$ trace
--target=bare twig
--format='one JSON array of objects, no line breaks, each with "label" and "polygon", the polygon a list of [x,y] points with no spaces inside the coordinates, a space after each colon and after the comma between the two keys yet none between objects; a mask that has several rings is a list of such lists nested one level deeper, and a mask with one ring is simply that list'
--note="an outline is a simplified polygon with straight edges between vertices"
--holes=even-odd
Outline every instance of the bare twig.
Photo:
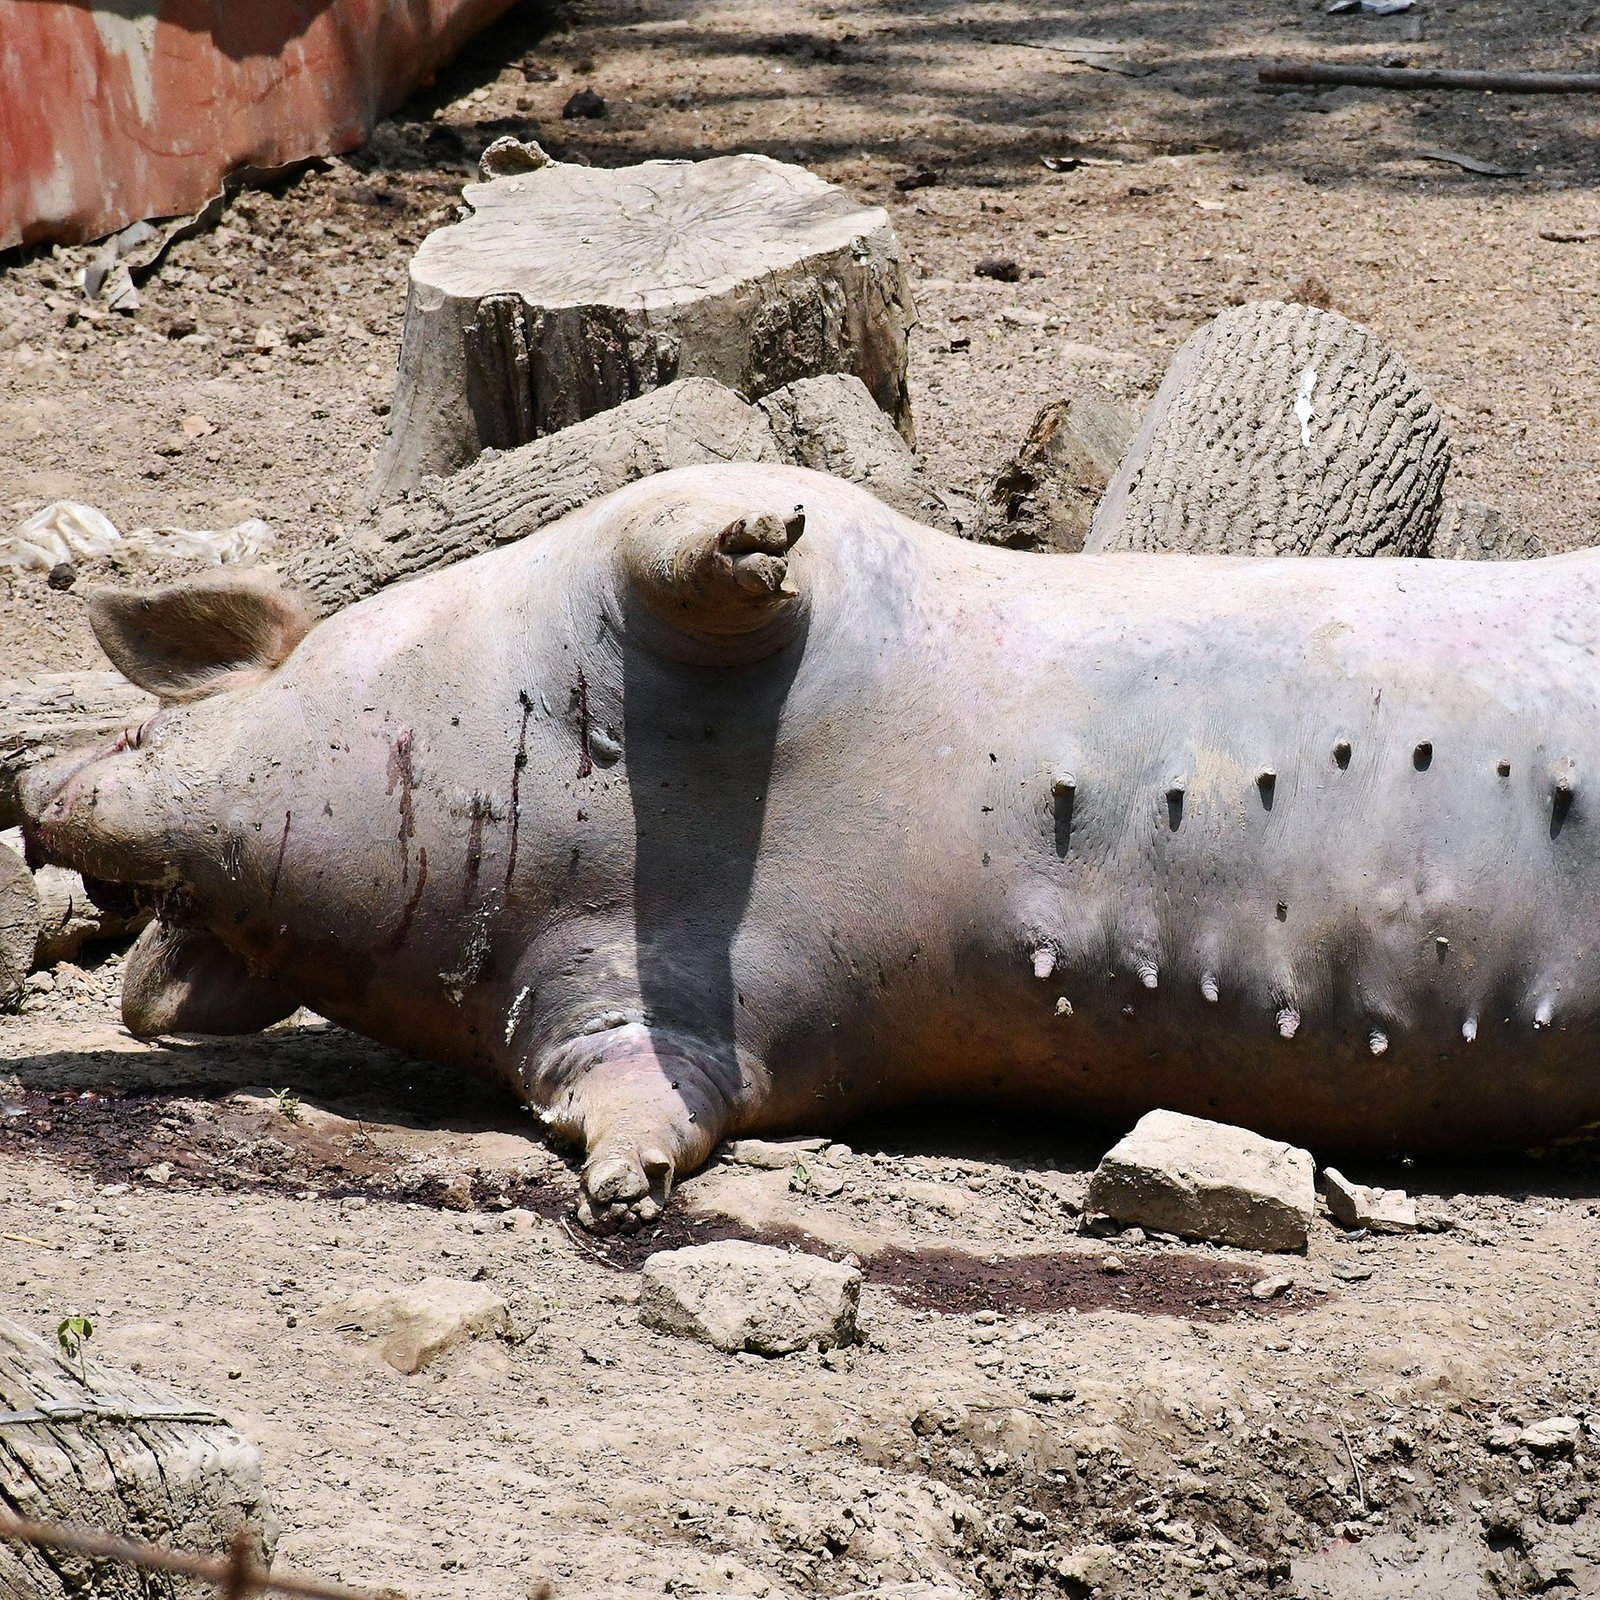
[{"label": "bare twig", "polygon": [[99,1532],[37,1522],[0,1512],[0,1538],[17,1540],[39,1547],[58,1549],[147,1569],[197,1578],[215,1584],[228,1600],[241,1600],[250,1593],[275,1593],[310,1600],[372,1600],[372,1594],[316,1580],[271,1574],[250,1560],[248,1535],[242,1531],[234,1540],[227,1560],[193,1554]]},{"label": "bare twig", "polygon": [[1355,86],[1417,91],[1438,89],[1520,93],[1548,93],[1569,94],[1600,93],[1600,74],[1538,71],[1492,71],[1374,67],[1351,63],[1311,62],[1285,62],[1260,66],[1259,81],[1267,83]]},{"label": "bare twig", "polygon": [[1338,1421],[1340,1434],[1345,1446],[1356,1484],[1361,1511],[1365,1515],[1367,1508],[1363,1476],[1341,1417]]},{"label": "bare twig", "polygon": [[579,1236],[564,1217],[559,1220],[564,1230],[575,1245],[588,1254],[607,1265],[611,1265],[610,1258],[593,1244]]}]

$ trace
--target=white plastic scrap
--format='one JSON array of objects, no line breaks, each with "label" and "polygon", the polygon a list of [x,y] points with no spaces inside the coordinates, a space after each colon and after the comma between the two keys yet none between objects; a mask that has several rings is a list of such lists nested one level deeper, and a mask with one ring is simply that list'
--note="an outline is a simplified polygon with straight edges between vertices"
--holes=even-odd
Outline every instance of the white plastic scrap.
[{"label": "white plastic scrap", "polygon": [[269,525],[260,518],[250,518],[226,530],[191,530],[173,527],[137,530],[128,536],[128,544],[207,560],[214,564],[240,564],[252,561],[272,544],[273,538]]},{"label": "white plastic scrap", "polygon": [[1312,398],[1318,378],[1316,368],[1308,366],[1301,374],[1298,397],[1292,410],[1300,423],[1302,447],[1310,451],[1312,446],[1310,423],[1314,416]]},{"label": "white plastic scrap", "polygon": [[47,571],[60,564],[103,554],[122,542],[118,529],[103,513],[88,505],[67,500],[50,504],[23,522],[9,538],[0,541],[0,565]]},{"label": "white plastic scrap", "polygon": [[254,559],[272,544],[272,530],[261,518],[250,518],[224,531],[186,529],[171,527],[139,529],[124,537],[110,519],[95,508],[79,502],[61,501],[48,505],[23,522],[10,537],[0,538],[0,566],[47,572],[58,565],[103,555],[118,547],[222,564],[246,563]]}]

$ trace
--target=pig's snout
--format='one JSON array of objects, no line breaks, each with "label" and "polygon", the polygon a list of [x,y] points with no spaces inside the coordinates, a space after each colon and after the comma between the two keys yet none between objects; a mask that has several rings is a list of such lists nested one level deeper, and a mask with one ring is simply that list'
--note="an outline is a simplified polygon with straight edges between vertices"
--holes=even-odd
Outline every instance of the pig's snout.
[{"label": "pig's snout", "polygon": [[157,883],[168,873],[168,858],[141,773],[129,770],[124,753],[135,748],[136,734],[123,733],[109,751],[77,752],[40,762],[23,776],[19,789],[25,847],[30,867],[50,863],[72,867],[85,875],[123,883]]},{"label": "pig's snout", "polygon": [[64,820],[68,809],[66,790],[73,776],[96,757],[78,752],[39,762],[24,773],[19,784],[18,797],[22,813],[22,828],[31,866],[35,868],[50,859],[48,837],[52,827]]}]

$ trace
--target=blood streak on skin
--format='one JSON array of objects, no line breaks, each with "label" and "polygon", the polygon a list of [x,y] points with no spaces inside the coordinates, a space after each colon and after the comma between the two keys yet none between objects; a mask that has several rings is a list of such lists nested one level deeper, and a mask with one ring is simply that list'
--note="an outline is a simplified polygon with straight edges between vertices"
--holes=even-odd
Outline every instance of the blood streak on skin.
[{"label": "blood streak on skin", "polygon": [[470,896],[472,885],[477,876],[481,864],[482,852],[483,828],[487,807],[475,794],[471,802],[469,839],[466,866],[466,877],[463,887],[463,899]]},{"label": "blood streak on skin", "polygon": [[418,846],[418,876],[411,894],[404,908],[402,916],[389,941],[388,947],[390,951],[398,951],[403,945],[408,935],[412,922],[421,900],[427,877],[427,858],[425,846]]},{"label": "blood streak on skin", "polygon": [[576,775],[579,780],[592,774],[593,768],[589,742],[589,713],[587,685],[585,675],[580,667],[578,674],[578,685],[577,690],[580,725],[580,760]]},{"label": "blood streak on skin", "polygon": [[506,888],[510,887],[516,865],[520,816],[520,775],[527,762],[526,734],[533,703],[526,690],[519,690],[522,711],[517,750],[515,755],[511,791],[511,837],[505,877]]},{"label": "blood streak on skin", "polygon": [[398,782],[400,790],[398,839],[402,854],[402,882],[409,880],[409,843],[414,833],[412,794],[414,782],[414,773],[411,760],[412,746],[412,731],[405,727],[397,735],[389,758],[386,794],[393,794]]},{"label": "blood streak on skin", "polygon": [[275,900],[290,830],[292,813],[286,810],[279,848],[271,879],[269,893],[269,904]]}]

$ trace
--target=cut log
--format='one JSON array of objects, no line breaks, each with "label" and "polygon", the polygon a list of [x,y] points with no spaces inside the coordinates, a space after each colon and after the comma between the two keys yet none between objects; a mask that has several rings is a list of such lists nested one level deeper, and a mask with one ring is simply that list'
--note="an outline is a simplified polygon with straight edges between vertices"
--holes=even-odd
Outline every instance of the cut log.
[{"label": "cut log", "polygon": [[0,1009],[10,1006],[21,992],[25,979],[32,970],[41,922],[40,900],[32,875],[20,855],[6,845],[0,844]]},{"label": "cut log", "polygon": [[934,486],[908,445],[876,407],[861,381],[850,375],[838,374],[799,380],[775,390],[757,403],[770,424],[780,460],[806,467],[858,484],[893,508],[914,519],[951,532],[959,532],[975,518],[972,508],[959,498]]},{"label": "cut log", "polygon": [[617,170],[559,163],[464,188],[469,218],[431,234],[413,258],[390,434],[374,470],[373,497],[381,505],[418,484],[425,475],[455,472],[487,448],[508,449],[562,429],[679,378],[711,377],[751,400],[798,378],[830,372],[854,372],[907,438],[911,436],[906,340],[913,313],[898,245],[884,209],[861,205],[808,171],[753,154],[697,162],[659,161]]},{"label": "cut log", "polygon": [[139,725],[156,709],[156,701],[113,671],[40,675],[22,680],[0,681],[0,830],[19,824],[18,786],[24,772],[37,762],[74,747],[107,741],[126,727]]},{"label": "cut log", "polygon": [[39,931],[33,958],[35,969],[50,967],[62,961],[77,961],[87,943],[132,938],[149,922],[151,913],[124,903],[105,907],[94,900],[80,875],[69,868],[45,864],[32,875],[39,903]]},{"label": "cut log", "polygon": [[[239,1530],[246,1530],[255,1560],[268,1561],[277,1540],[277,1522],[264,1493],[258,1452],[214,1411],[139,1376],[87,1361],[87,1383],[40,1339],[9,1319],[0,1318],[0,1506],[30,1519],[103,1529],[117,1535],[223,1555]],[[63,1600],[92,1595],[108,1600],[197,1600],[212,1593],[210,1586],[84,1557],[0,1542],[0,1592],[10,1600]]]},{"label": "cut log", "polygon": [[300,562],[289,574],[329,610],[340,608],[398,579],[422,574],[534,532],[592,499],[650,474],[678,467],[732,461],[806,464],[862,483],[901,512],[948,527],[953,517],[906,445],[857,378],[838,375],[786,385],[755,406],[710,379],[684,379],[510,452],[488,452],[452,479],[435,479]]},{"label": "cut log", "polygon": [[[76,960],[87,943],[130,937],[140,931],[150,919],[150,913],[137,907],[130,892],[105,884],[101,892],[116,904],[101,905],[92,897],[81,876],[70,868],[47,864],[32,872],[31,885],[37,912],[36,941],[31,951],[31,970],[45,969],[65,960]],[[0,831],[0,864],[4,863],[5,852],[12,852],[21,862],[24,846],[20,829]],[[0,888],[0,949],[5,948],[4,918],[5,890]]]},{"label": "cut log", "polygon": [[1438,523],[1450,448],[1442,417],[1426,391],[1396,354],[1373,335],[1332,312],[1267,300],[1231,309],[1195,333],[1179,352],[1094,517],[1085,550],[1186,551],[1262,555],[1427,555]]},{"label": "cut log", "polygon": [[1443,503],[1440,520],[1428,552],[1436,559],[1473,560],[1515,560],[1541,557],[1549,553],[1537,534],[1517,530],[1507,523],[1499,509],[1477,502],[1448,499]]},{"label": "cut log", "polygon": [[1070,553],[1082,550],[1096,508],[1140,424],[1138,408],[1091,391],[1047,404],[1038,411],[1020,448],[990,483],[985,514],[970,534],[976,539],[1013,548]]}]

